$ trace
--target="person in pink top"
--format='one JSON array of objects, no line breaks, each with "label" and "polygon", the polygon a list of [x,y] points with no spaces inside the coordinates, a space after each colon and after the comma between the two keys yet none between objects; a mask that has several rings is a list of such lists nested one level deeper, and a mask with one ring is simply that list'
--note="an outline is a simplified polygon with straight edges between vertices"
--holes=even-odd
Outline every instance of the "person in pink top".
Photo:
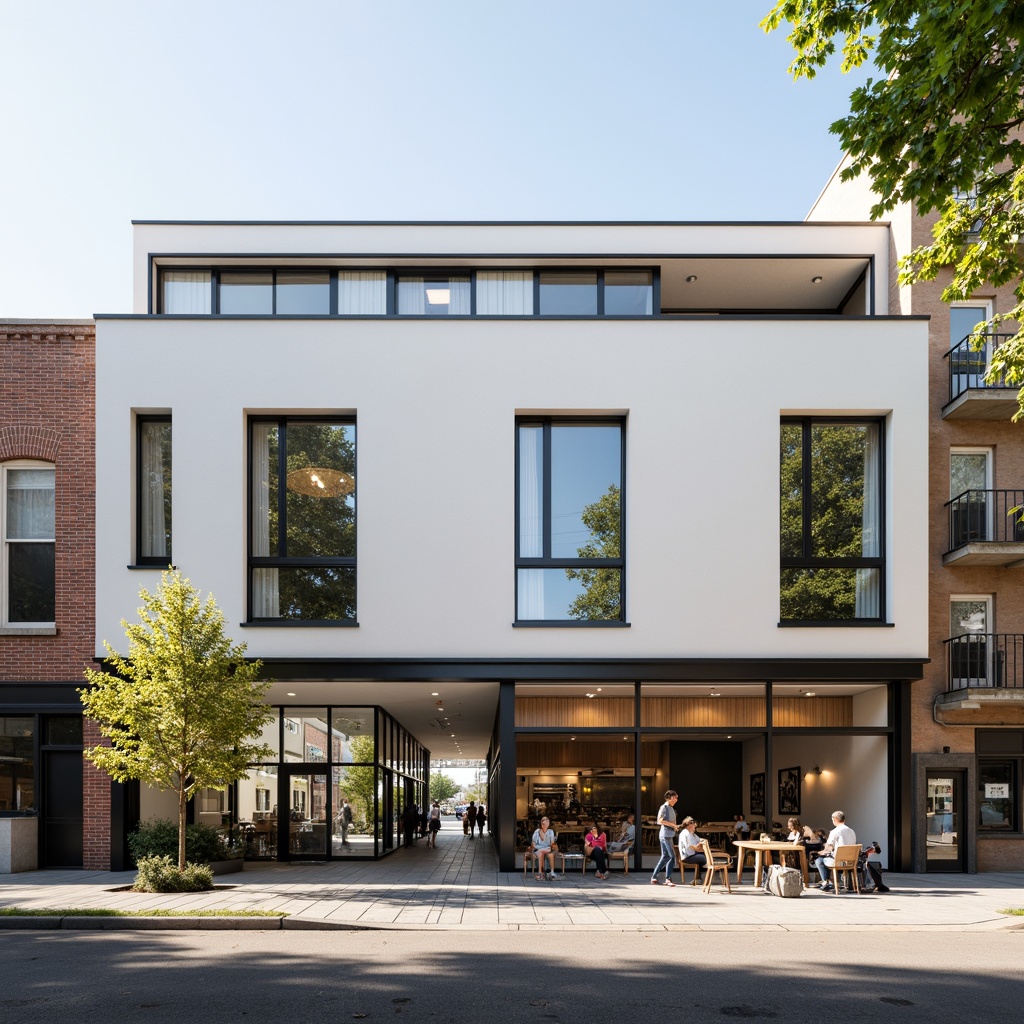
[{"label": "person in pink top", "polygon": [[585,837],[585,854],[594,861],[596,868],[596,878],[603,880],[607,878],[607,835],[601,831],[597,823],[594,823]]}]

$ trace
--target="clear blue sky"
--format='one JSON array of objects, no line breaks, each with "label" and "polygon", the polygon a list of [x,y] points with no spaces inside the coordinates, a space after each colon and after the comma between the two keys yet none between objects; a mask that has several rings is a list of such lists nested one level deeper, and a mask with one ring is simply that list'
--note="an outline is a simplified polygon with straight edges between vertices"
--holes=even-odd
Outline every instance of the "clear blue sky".
[{"label": "clear blue sky", "polygon": [[0,318],[70,318],[130,310],[131,219],[800,220],[839,161],[839,148],[827,125],[844,114],[854,81],[831,69],[812,82],[793,83],[785,72],[792,56],[783,32],[767,36],[757,26],[772,0],[606,0],[486,3],[450,0],[243,0],[0,0]]}]

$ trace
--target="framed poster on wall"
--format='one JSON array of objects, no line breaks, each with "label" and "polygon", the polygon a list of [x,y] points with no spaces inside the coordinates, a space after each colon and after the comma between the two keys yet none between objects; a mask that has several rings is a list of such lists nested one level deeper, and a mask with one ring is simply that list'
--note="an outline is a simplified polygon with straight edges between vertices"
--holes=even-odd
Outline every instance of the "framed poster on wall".
[{"label": "framed poster on wall", "polygon": [[750,816],[764,815],[765,772],[750,775]]},{"label": "framed poster on wall", "polygon": [[800,766],[792,768],[780,769],[778,773],[778,810],[780,815],[796,815],[800,813]]}]

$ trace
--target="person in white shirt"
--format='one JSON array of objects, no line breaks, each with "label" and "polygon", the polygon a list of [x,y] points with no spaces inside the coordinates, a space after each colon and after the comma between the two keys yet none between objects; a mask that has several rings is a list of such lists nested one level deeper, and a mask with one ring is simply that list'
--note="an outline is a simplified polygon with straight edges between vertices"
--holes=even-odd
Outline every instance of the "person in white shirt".
[{"label": "person in white shirt", "polygon": [[609,844],[609,852],[618,852],[631,846],[635,839],[635,815],[630,813],[623,824],[617,838]]},{"label": "person in white shirt", "polygon": [[696,833],[696,820],[688,815],[682,822],[682,827],[678,837],[678,844],[681,862],[685,864],[696,864],[702,866],[706,866],[706,857],[703,851],[701,838]]},{"label": "person in white shirt", "polygon": [[824,891],[832,891],[833,887],[829,879],[829,870],[834,864],[834,853],[838,847],[858,844],[854,830],[845,824],[845,814],[841,811],[837,811],[832,814],[833,829],[829,834],[821,854],[814,862],[821,878],[820,889]]}]

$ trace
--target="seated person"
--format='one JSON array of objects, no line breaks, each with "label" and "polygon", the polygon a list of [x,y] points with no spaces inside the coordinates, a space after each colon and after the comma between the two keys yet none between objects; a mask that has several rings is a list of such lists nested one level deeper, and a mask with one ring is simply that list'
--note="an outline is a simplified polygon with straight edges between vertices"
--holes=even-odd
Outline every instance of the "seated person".
[{"label": "seated person", "polygon": [[707,860],[702,848],[702,839],[695,833],[696,823],[694,817],[688,816],[683,819],[678,838],[678,843],[681,862],[683,865],[694,864],[701,866],[706,866]]},{"label": "seated person", "polygon": [[[554,867],[554,857],[558,850],[556,842],[557,836],[550,827],[550,819],[544,815],[541,819],[539,828],[534,831],[529,851],[535,854],[537,859],[537,873],[534,878],[539,881],[543,878],[551,879],[555,878]],[[545,860],[549,866],[545,873]]]},{"label": "seated person", "polygon": [[601,831],[599,826],[595,821],[584,838],[584,855],[594,860],[596,870],[596,877],[602,880],[606,878],[607,862],[607,835]]},{"label": "seated person", "polygon": [[832,891],[833,885],[829,878],[829,873],[835,862],[832,855],[840,846],[857,845],[857,840],[854,830],[845,824],[845,812],[837,810],[832,815],[833,830],[829,833],[820,855],[815,859],[815,866],[819,873],[821,880],[819,888],[824,891]]},{"label": "seated person", "polygon": [[863,848],[859,860],[859,866],[862,872],[862,891],[869,893],[886,893],[891,890],[884,883],[882,879],[882,868],[879,860],[881,851],[880,844],[874,842]]},{"label": "seated person", "polygon": [[635,815],[631,812],[627,816],[616,839],[609,844],[609,852],[619,852],[632,846],[635,839]]}]

